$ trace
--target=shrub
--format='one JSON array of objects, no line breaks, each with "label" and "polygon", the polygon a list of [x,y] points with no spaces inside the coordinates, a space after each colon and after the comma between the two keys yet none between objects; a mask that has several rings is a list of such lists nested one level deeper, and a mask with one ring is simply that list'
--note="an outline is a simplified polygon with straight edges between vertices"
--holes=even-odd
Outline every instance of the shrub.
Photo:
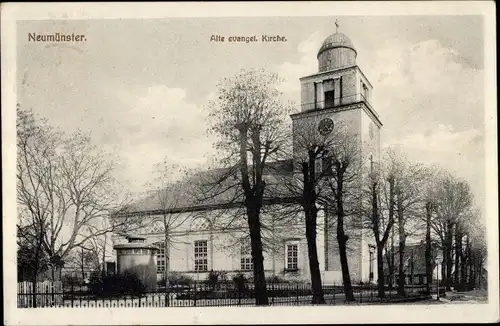
[{"label": "shrub", "polygon": [[79,286],[83,284],[83,280],[80,276],[72,274],[66,274],[62,276],[61,279],[63,286]]},{"label": "shrub", "polygon": [[121,274],[108,275],[103,277],[96,273],[91,275],[89,283],[89,288],[92,293],[99,296],[131,295],[139,295],[145,292],[146,286],[138,276],[133,273],[126,272]]},{"label": "shrub", "polygon": [[247,290],[247,286],[248,281],[244,274],[240,273],[241,274],[238,274],[233,277],[233,281],[235,288],[236,291],[240,292],[244,292]]},{"label": "shrub", "polygon": [[227,280],[227,273],[223,271],[215,271],[211,270],[207,277],[206,283],[210,286],[213,291],[214,289],[220,287],[220,283],[225,283]]},{"label": "shrub", "polygon": [[288,283],[290,282],[286,279],[278,276],[279,275],[273,275],[275,276],[268,277],[266,280],[266,282],[271,283]]},{"label": "shrub", "polygon": [[[169,274],[169,284],[172,285],[190,285],[195,282],[192,278],[186,275],[177,272],[173,272]],[[163,285],[165,285],[165,281],[164,278],[161,282],[163,281]]]}]

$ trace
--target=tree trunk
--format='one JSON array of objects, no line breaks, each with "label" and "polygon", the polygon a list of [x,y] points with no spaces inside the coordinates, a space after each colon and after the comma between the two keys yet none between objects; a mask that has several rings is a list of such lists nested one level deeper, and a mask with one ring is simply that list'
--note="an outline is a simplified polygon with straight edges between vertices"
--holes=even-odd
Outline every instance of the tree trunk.
[{"label": "tree trunk", "polygon": [[473,290],[475,286],[476,282],[477,272],[476,274],[475,263],[475,255],[473,254],[471,258],[470,269],[470,276],[471,274],[469,285],[469,290]]},{"label": "tree trunk", "polygon": [[404,260],[405,241],[400,239],[399,243],[399,247],[398,254],[399,252],[398,273],[398,294],[404,296],[405,294],[405,279]]},{"label": "tree trunk", "polygon": [[472,290],[473,289],[473,285],[475,281],[474,278],[473,262],[474,256],[471,247],[470,243],[469,242],[468,255],[467,263],[468,267],[468,277],[467,284],[468,290]]},{"label": "tree trunk", "polygon": [[101,274],[103,277],[107,275],[108,271],[107,272],[106,259],[106,251],[107,239],[107,235],[105,232],[104,236],[104,240],[102,252],[102,272]]},{"label": "tree trunk", "polygon": [[345,296],[347,301],[355,301],[351,282],[348,264],[347,251],[346,245],[349,237],[345,234],[343,226],[343,216],[339,213],[337,224],[337,238],[339,249],[340,260],[341,264],[342,276],[343,283]]},{"label": "tree trunk", "polygon": [[402,200],[399,193],[397,196],[397,203],[398,225],[399,244],[398,249],[399,258],[398,271],[398,294],[405,297],[405,279],[404,260],[404,256],[406,240],[406,236],[404,226],[403,213],[402,204]]},{"label": "tree trunk", "polygon": [[272,218],[272,260],[272,271],[273,279],[274,279],[276,272],[276,244],[275,225],[275,220],[273,216]]},{"label": "tree trunk", "polygon": [[346,300],[350,302],[355,301],[354,295],[351,282],[348,264],[347,251],[347,245],[348,237],[345,233],[344,228],[344,217],[345,215],[343,203],[344,200],[343,195],[343,180],[344,176],[341,167],[337,166],[337,190],[335,196],[337,212],[337,238],[339,249],[339,253],[342,273],[342,277],[344,289]]},{"label": "tree trunk", "polygon": [[461,272],[460,285],[461,289],[465,290],[466,288],[467,281],[468,275],[468,256],[469,238],[467,234],[465,236],[465,247],[463,251],[462,249],[461,266]]},{"label": "tree trunk", "polygon": [[37,246],[35,254],[35,264],[33,272],[33,307],[37,309],[37,302],[36,287],[38,279],[38,273],[40,269],[41,243],[40,239],[37,242]]},{"label": "tree trunk", "polygon": [[378,277],[377,281],[378,287],[378,297],[381,298],[385,298],[385,277],[384,273],[383,254],[384,247],[385,246],[380,243],[378,244],[377,245],[377,269]]},{"label": "tree trunk", "polygon": [[[82,282],[85,283],[85,279],[84,264],[85,264],[84,259],[84,250],[85,249],[81,248],[81,270]],[[52,270],[53,279],[52,279],[54,282],[54,272]]]},{"label": "tree trunk", "polygon": [[478,254],[477,257],[475,269],[476,271],[477,285],[476,289],[481,289],[482,285],[483,267],[483,258],[481,254]]},{"label": "tree trunk", "polygon": [[[343,231],[337,230],[337,237],[339,248],[340,259],[342,272],[342,277],[344,290],[346,301],[355,301],[351,282],[350,277],[346,249],[346,245],[348,238]],[[336,228],[339,229],[339,227]]]},{"label": "tree trunk", "polygon": [[446,269],[445,270],[446,274],[445,275],[445,279],[444,283],[447,291],[451,291],[452,279],[453,260],[452,258],[453,230],[453,226],[452,222],[447,222],[446,228],[445,243],[445,265]]},{"label": "tree trunk", "polygon": [[394,228],[392,228],[391,233],[391,246],[390,253],[388,256],[389,281],[389,290],[392,291],[394,284],[394,279],[395,259],[395,247],[394,242],[395,244],[394,237]]},{"label": "tree trunk", "polygon": [[309,266],[312,290],[312,304],[325,304],[322,286],[320,269],[319,265],[316,240],[317,232],[317,215],[315,185],[315,164],[316,154],[313,150],[309,150],[308,157],[308,162],[303,162],[302,167],[302,172],[304,180],[304,184],[302,198],[302,203],[305,215],[306,229],[306,235],[308,250]]},{"label": "tree trunk", "polygon": [[414,253],[412,248],[410,256],[410,275],[409,284],[413,285],[414,275]]},{"label": "tree trunk", "polygon": [[443,247],[442,251],[443,259],[442,263],[441,264],[441,269],[440,274],[441,272],[441,279],[440,277],[441,283],[442,284],[446,284],[446,248]]},{"label": "tree trunk", "polygon": [[264,262],[261,235],[261,226],[258,212],[251,208],[254,205],[250,205],[247,208],[248,223],[250,232],[251,246],[251,251],[254,268],[253,272],[256,302],[256,305],[267,305],[269,304],[268,300],[264,267],[263,260]]},{"label": "tree trunk", "polygon": [[457,227],[455,231],[455,264],[454,283],[453,285],[455,289],[460,291],[462,290],[460,285],[461,275],[461,267],[463,263],[462,260],[462,235],[459,229],[458,224]]},{"label": "tree trunk", "polygon": [[169,232],[168,227],[166,222],[165,224],[164,244],[165,264],[164,274],[165,284],[165,289],[166,291],[169,287],[169,269],[170,265],[169,254],[170,253],[169,246]]},{"label": "tree trunk", "polygon": [[[378,277],[377,281],[378,287],[378,298],[385,298],[385,279],[383,259],[383,251],[386,245],[388,239],[389,231],[393,234],[394,212],[394,208],[395,204],[394,199],[394,178],[390,177],[389,180],[389,220],[386,229],[382,230],[382,237],[381,239],[380,220],[380,214],[378,206],[377,187],[376,181],[372,186],[372,207],[374,234],[376,239],[377,249],[377,271]],[[391,273],[391,268],[389,272]]]},{"label": "tree trunk", "polygon": [[431,237],[431,222],[432,208],[430,203],[427,203],[425,207],[426,207],[426,242],[425,257],[426,279],[427,280],[426,285],[426,290],[427,294],[430,294],[431,290],[430,288],[432,280],[433,268],[432,250]]},{"label": "tree trunk", "polygon": [[[316,223],[306,223],[306,235],[308,247],[309,263],[310,272],[311,276],[312,294],[312,304],[323,304],[325,303],[322,286],[321,276],[318,258],[317,254],[316,235]],[[307,216],[306,219],[307,222]]]}]

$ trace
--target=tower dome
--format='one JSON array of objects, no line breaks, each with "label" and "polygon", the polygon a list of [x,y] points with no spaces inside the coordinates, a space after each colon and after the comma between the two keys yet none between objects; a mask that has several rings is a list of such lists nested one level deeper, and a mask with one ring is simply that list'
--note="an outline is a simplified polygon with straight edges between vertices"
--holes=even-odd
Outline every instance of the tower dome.
[{"label": "tower dome", "polygon": [[331,70],[356,64],[356,59],[357,53],[353,43],[345,34],[336,32],[337,33],[332,34],[325,39],[317,55],[319,67],[319,72]]}]

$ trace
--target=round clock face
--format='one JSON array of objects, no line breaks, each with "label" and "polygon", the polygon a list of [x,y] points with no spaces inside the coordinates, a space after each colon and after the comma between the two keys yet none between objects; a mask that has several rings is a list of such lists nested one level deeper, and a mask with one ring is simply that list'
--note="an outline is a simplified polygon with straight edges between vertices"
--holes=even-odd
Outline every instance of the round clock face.
[{"label": "round clock face", "polygon": [[372,122],[369,126],[369,135],[370,139],[373,139],[374,135],[374,126]]},{"label": "round clock face", "polygon": [[326,135],[332,132],[334,127],[334,124],[333,120],[329,118],[324,118],[326,119],[321,120],[318,126],[318,130],[321,135]]}]

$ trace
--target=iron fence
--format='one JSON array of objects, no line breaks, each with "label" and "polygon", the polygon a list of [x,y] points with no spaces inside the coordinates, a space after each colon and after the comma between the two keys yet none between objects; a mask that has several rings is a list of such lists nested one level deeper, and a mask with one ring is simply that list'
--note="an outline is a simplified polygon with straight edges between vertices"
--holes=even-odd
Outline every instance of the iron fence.
[{"label": "iron fence", "polygon": [[[51,307],[93,307],[97,308],[120,307],[208,307],[239,306],[255,306],[255,292],[253,284],[246,284],[244,288],[237,288],[232,284],[218,284],[214,286],[206,284],[192,284],[181,286],[172,286],[168,288],[150,292],[134,293],[114,295],[107,295],[100,293],[93,293],[85,287],[63,287],[63,290],[50,293],[18,293],[18,308]],[[310,305],[312,300],[311,285],[306,283],[267,283],[267,292],[269,305],[276,306]],[[385,288],[385,298],[379,298],[376,285],[370,284],[353,286],[353,292],[356,303],[374,303],[378,302],[387,303],[402,301],[425,299],[429,297],[424,286],[406,287],[404,296],[398,295],[396,289]],[[332,305],[351,304],[346,299],[342,285],[323,285],[323,291],[326,304]]]}]

